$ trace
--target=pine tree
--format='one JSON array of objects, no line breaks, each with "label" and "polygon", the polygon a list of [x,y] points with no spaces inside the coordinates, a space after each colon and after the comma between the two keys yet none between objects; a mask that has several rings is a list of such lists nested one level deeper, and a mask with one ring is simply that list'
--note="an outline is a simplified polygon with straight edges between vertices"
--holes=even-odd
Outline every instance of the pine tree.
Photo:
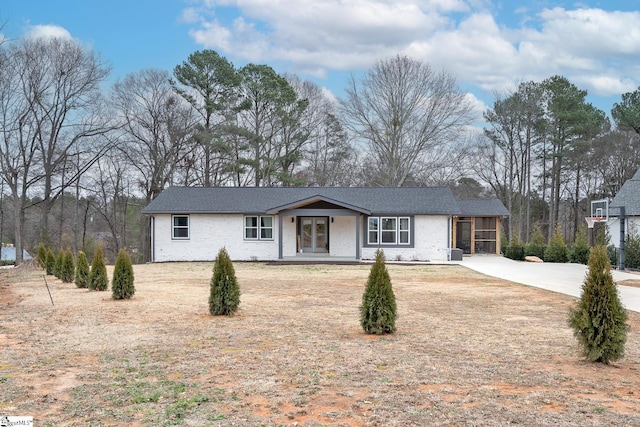
[{"label": "pine tree", "polygon": [[389,274],[387,270],[383,250],[377,249],[375,256],[375,262],[372,267],[370,272],[360,308],[360,323],[365,332],[369,334],[383,334],[392,333],[396,331],[395,321],[397,316],[397,310],[395,298]]},{"label": "pine tree", "polygon": [[56,258],[52,249],[47,250],[46,267],[46,274],[49,275],[54,275],[55,271]]},{"label": "pine tree", "polygon": [[568,323],[574,331],[574,335],[579,341],[582,347],[582,353],[589,361],[607,364],[611,361],[620,360],[624,355],[624,347],[629,326],[626,324],[627,314],[619,298],[617,288],[611,273],[611,265],[604,246],[600,245],[591,249],[588,265],[588,272],[582,287],[582,295],[576,306],[570,310]]},{"label": "pine tree", "polygon": [[46,269],[47,261],[47,250],[44,244],[45,243],[40,242],[38,246],[37,253],[37,260],[38,264],[42,269]]},{"label": "pine tree", "polygon": [[237,311],[240,301],[240,289],[235,275],[235,271],[231,260],[225,248],[221,248],[215,260],[212,278],[210,284],[209,311],[212,315],[230,315]]},{"label": "pine tree", "polygon": [[83,251],[79,251],[77,257],[77,262],[75,274],[75,283],[78,288],[89,288],[89,283],[90,269],[86,255]]},{"label": "pine tree", "polygon": [[130,299],[135,294],[134,279],[134,273],[131,260],[127,252],[123,249],[121,249],[118,254],[114,268],[112,280],[112,299]]},{"label": "pine tree", "polygon": [[61,251],[62,255],[62,259],[60,269],[60,279],[65,283],[72,283],[74,279],[75,265],[74,261],[73,256],[70,250],[64,250],[66,251]]},{"label": "pine tree", "polygon": [[103,251],[101,246],[98,246],[93,258],[91,270],[90,274],[89,287],[91,290],[106,291],[108,288],[108,278],[103,256]]}]

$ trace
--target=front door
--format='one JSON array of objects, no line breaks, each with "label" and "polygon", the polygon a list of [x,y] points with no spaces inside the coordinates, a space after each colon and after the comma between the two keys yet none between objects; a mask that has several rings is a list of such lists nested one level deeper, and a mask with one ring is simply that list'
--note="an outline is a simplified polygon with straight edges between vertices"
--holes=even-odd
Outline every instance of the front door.
[{"label": "front door", "polygon": [[328,222],[328,217],[303,217],[301,220],[301,236],[303,252],[326,253],[328,252],[327,228]]}]

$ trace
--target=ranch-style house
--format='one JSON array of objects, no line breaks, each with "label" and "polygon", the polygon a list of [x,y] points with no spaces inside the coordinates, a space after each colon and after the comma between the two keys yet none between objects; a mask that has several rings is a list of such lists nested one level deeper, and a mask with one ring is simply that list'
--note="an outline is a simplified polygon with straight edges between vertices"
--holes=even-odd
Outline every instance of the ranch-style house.
[{"label": "ranch-style house", "polygon": [[165,190],[144,209],[142,213],[150,216],[151,257],[153,262],[182,261],[208,261],[214,259],[219,249],[225,247],[233,260],[261,261],[330,260],[354,261],[372,259],[377,248],[382,248],[388,260],[421,261],[442,261],[450,259],[453,247],[465,253],[500,253],[500,220],[509,213],[499,200],[456,200],[448,187],[392,187],[368,188],[346,187],[208,187],[172,187]]}]

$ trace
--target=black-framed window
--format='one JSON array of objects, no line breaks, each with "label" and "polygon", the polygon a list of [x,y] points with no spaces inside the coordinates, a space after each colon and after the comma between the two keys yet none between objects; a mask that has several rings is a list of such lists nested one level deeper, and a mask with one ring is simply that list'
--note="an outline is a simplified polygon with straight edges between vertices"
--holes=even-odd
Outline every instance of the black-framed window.
[{"label": "black-framed window", "polygon": [[185,240],[189,239],[190,234],[189,229],[190,217],[187,215],[172,215],[172,239],[176,239]]},{"label": "black-framed window", "polygon": [[369,217],[367,223],[367,241],[368,245],[411,245],[411,222],[410,217],[395,217],[385,216],[383,217]]},{"label": "black-framed window", "polygon": [[244,238],[247,240],[273,240],[274,236],[273,231],[274,225],[273,227],[274,221],[273,216],[245,216],[244,223]]}]

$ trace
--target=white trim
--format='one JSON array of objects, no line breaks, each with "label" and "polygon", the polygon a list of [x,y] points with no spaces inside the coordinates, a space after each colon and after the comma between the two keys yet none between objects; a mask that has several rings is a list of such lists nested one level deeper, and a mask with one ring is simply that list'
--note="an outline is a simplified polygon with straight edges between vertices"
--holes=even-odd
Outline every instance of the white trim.
[{"label": "white trim", "polygon": [[[190,215],[180,214],[175,214],[171,216],[171,236],[172,240],[190,240]],[[184,225],[176,225],[175,220],[177,218],[186,218],[187,222],[186,226]],[[185,230],[185,228],[187,232],[187,236],[176,236],[176,230]]]}]

